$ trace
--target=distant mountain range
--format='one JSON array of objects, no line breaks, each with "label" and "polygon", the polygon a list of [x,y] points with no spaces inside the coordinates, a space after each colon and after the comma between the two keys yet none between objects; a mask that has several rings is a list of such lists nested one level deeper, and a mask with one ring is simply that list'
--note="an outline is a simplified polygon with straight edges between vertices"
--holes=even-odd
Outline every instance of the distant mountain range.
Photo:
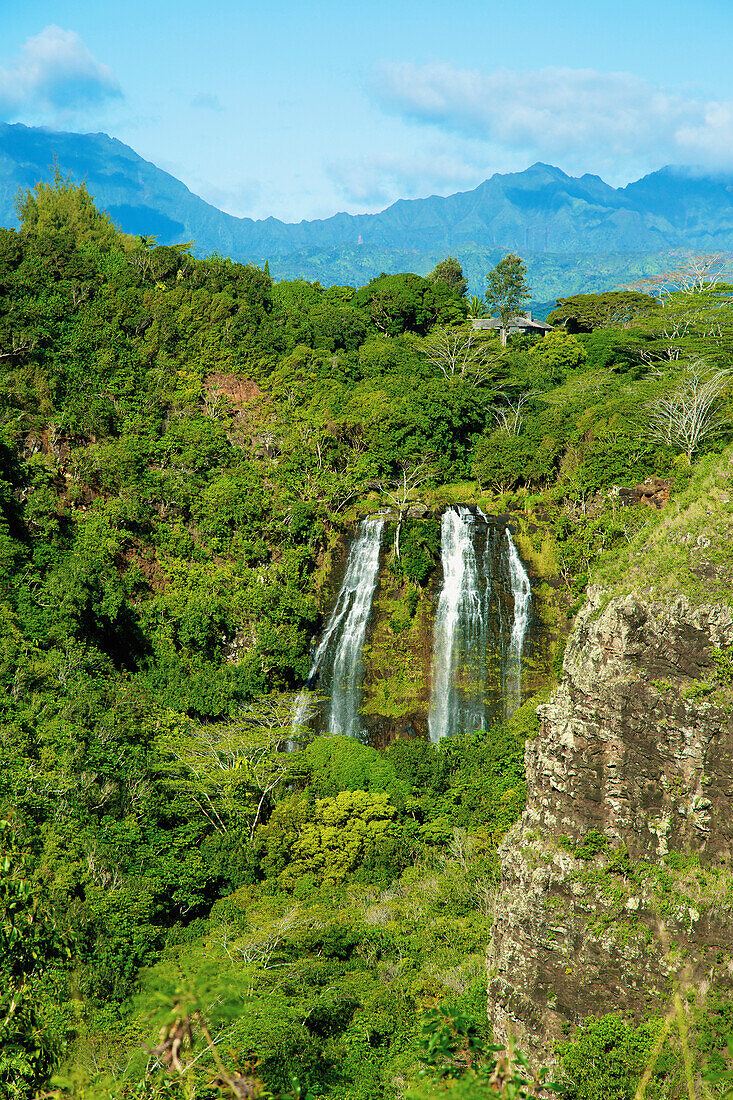
[{"label": "distant mountain range", "polygon": [[575,178],[552,166],[539,163],[520,173],[494,175],[472,191],[441,197],[398,201],[379,214],[337,214],[327,219],[288,224],[271,217],[260,221],[228,215],[190,192],[181,182],[106,134],[80,134],[3,124],[0,128],[0,225],[17,226],[14,202],[17,192],[51,176],[53,162],[74,179],[86,182],[88,190],[124,232],[156,236],[161,245],[194,239],[197,255],[219,252],[234,259],[262,264],[267,259],[275,277],[305,277],[323,282],[361,284],[382,271],[415,271],[423,274],[448,253],[462,261],[473,292],[483,292],[483,274],[508,251],[519,252],[527,262],[536,300],[543,301],[583,290],[596,290],[664,269],[672,251],[733,251],[733,175],[705,175],[681,168],[663,168],[617,190],[593,174]]}]

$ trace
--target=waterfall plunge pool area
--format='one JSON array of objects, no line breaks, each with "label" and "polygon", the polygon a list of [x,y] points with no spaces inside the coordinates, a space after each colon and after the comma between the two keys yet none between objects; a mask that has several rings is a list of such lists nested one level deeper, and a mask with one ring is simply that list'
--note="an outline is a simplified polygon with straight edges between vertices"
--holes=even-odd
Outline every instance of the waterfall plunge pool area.
[{"label": "waterfall plunge pool area", "polygon": [[319,636],[314,639],[309,677],[293,709],[293,733],[307,726],[314,733],[353,735],[379,748],[399,736],[428,737],[434,741],[488,727],[511,714],[544,681],[550,646],[534,592],[531,568],[522,559],[511,529],[511,517],[487,516],[472,504],[455,504],[435,515],[415,520],[402,518],[402,546],[408,524],[434,525],[439,548],[428,578],[420,586],[404,580],[395,564],[394,527],[389,515],[377,514],[362,520],[347,550],[343,578]]}]

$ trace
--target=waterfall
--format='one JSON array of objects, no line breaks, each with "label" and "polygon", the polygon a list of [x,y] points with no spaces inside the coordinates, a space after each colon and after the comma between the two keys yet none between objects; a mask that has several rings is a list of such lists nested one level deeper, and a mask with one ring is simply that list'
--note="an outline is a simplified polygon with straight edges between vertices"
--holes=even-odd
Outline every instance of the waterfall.
[{"label": "waterfall", "polygon": [[[441,548],[443,575],[434,624],[428,726],[430,739],[437,743],[442,737],[489,728],[496,721],[509,716],[521,705],[523,660],[531,619],[531,583],[506,524],[460,504],[446,509],[441,519]],[[363,520],[349,551],[345,577],[314,653],[305,688],[298,697],[291,716],[294,736],[318,711],[314,728],[332,734],[358,735],[362,728],[360,711],[364,670],[362,654],[378,580],[384,517],[374,516]],[[315,687],[320,699],[313,708],[311,690]]]},{"label": "waterfall", "polygon": [[428,723],[430,738],[435,743],[446,735],[485,727],[486,656],[488,637],[488,607],[490,591],[486,570],[480,567],[475,544],[476,518],[468,508],[458,506],[444,511],[441,523],[441,550],[444,576],[435,621],[431,689]]},{"label": "waterfall", "polygon": [[359,717],[363,674],[362,652],[379,571],[379,561],[384,520],[380,515],[363,520],[349,553],[346,572],[335,604],[314,654],[305,688],[296,701],[293,711],[292,723],[294,732],[309,719],[309,689],[317,685],[330,698],[323,723],[329,733],[355,736],[361,729]]},{"label": "waterfall", "polygon": [[431,691],[428,724],[431,741],[437,742],[444,736],[486,728],[493,720],[510,716],[522,702],[522,656],[530,621],[531,590],[529,578],[507,527],[459,505],[444,512],[441,524],[441,544],[443,575],[434,628]]},{"label": "waterfall", "polygon": [[505,710],[508,718],[520,706],[522,689],[522,655],[530,618],[531,589],[529,577],[522,563],[508,528],[506,532],[507,546],[507,561],[510,584],[514,607],[513,620],[509,642],[504,685]]}]

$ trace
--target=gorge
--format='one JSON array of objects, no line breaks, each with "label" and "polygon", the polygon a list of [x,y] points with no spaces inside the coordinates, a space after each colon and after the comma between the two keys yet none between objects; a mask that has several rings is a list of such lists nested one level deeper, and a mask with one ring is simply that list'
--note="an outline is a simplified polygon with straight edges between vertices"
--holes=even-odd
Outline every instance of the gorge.
[{"label": "gorge", "polygon": [[[496,1043],[511,1041],[559,1074],[565,1100],[632,1100],[675,998],[681,998],[696,1079],[728,1065],[726,1038],[733,1029],[732,843],[733,583],[733,289],[691,289],[630,320],[605,315],[589,331],[482,343],[482,369],[450,372],[435,356],[435,332],[474,348],[462,292],[399,276],[400,305],[385,318],[370,289],[272,280],[267,270],[124,238],[63,180],[30,197],[23,231],[0,230],[0,346],[4,383],[0,415],[0,947],[0,1096],[83,1098],[258,1096],[378,1100],[497,1097],[492,1061]],[[702,377],[712,381],[710,433],[692,447],[673,430],[650,431],[650,409],[679,409]],[[647,1100],[691,1098],[679,1045],[664,1052]],[[450,1075],[427,1059],[434,1036],[445,1037]]]}]

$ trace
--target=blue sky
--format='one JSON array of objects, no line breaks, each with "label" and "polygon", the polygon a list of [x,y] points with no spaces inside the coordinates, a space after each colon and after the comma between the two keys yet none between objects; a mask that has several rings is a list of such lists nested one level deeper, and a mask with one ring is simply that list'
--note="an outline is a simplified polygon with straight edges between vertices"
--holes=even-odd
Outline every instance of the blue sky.
[{"label": "blue sky", "polygon": [[464,0],[458,6],[432,0],[364,0],[352,4],[327,0],[270,0],[270,4],[228,0],[129,0],[115,5],[85,0],[0,0],[0,120],[82,131],[104,130],[178,177],[204,198],[237,215],[295,220],[382,208],[395,199],[470,189],[496,171],[520,170],[541,159],[573,173],[593,172],[618,185],[669,162],[733,169],[733,3],[729,0],[619,0],[602,6],[589,0],[528,0],[514,8],[489,0]]}]

